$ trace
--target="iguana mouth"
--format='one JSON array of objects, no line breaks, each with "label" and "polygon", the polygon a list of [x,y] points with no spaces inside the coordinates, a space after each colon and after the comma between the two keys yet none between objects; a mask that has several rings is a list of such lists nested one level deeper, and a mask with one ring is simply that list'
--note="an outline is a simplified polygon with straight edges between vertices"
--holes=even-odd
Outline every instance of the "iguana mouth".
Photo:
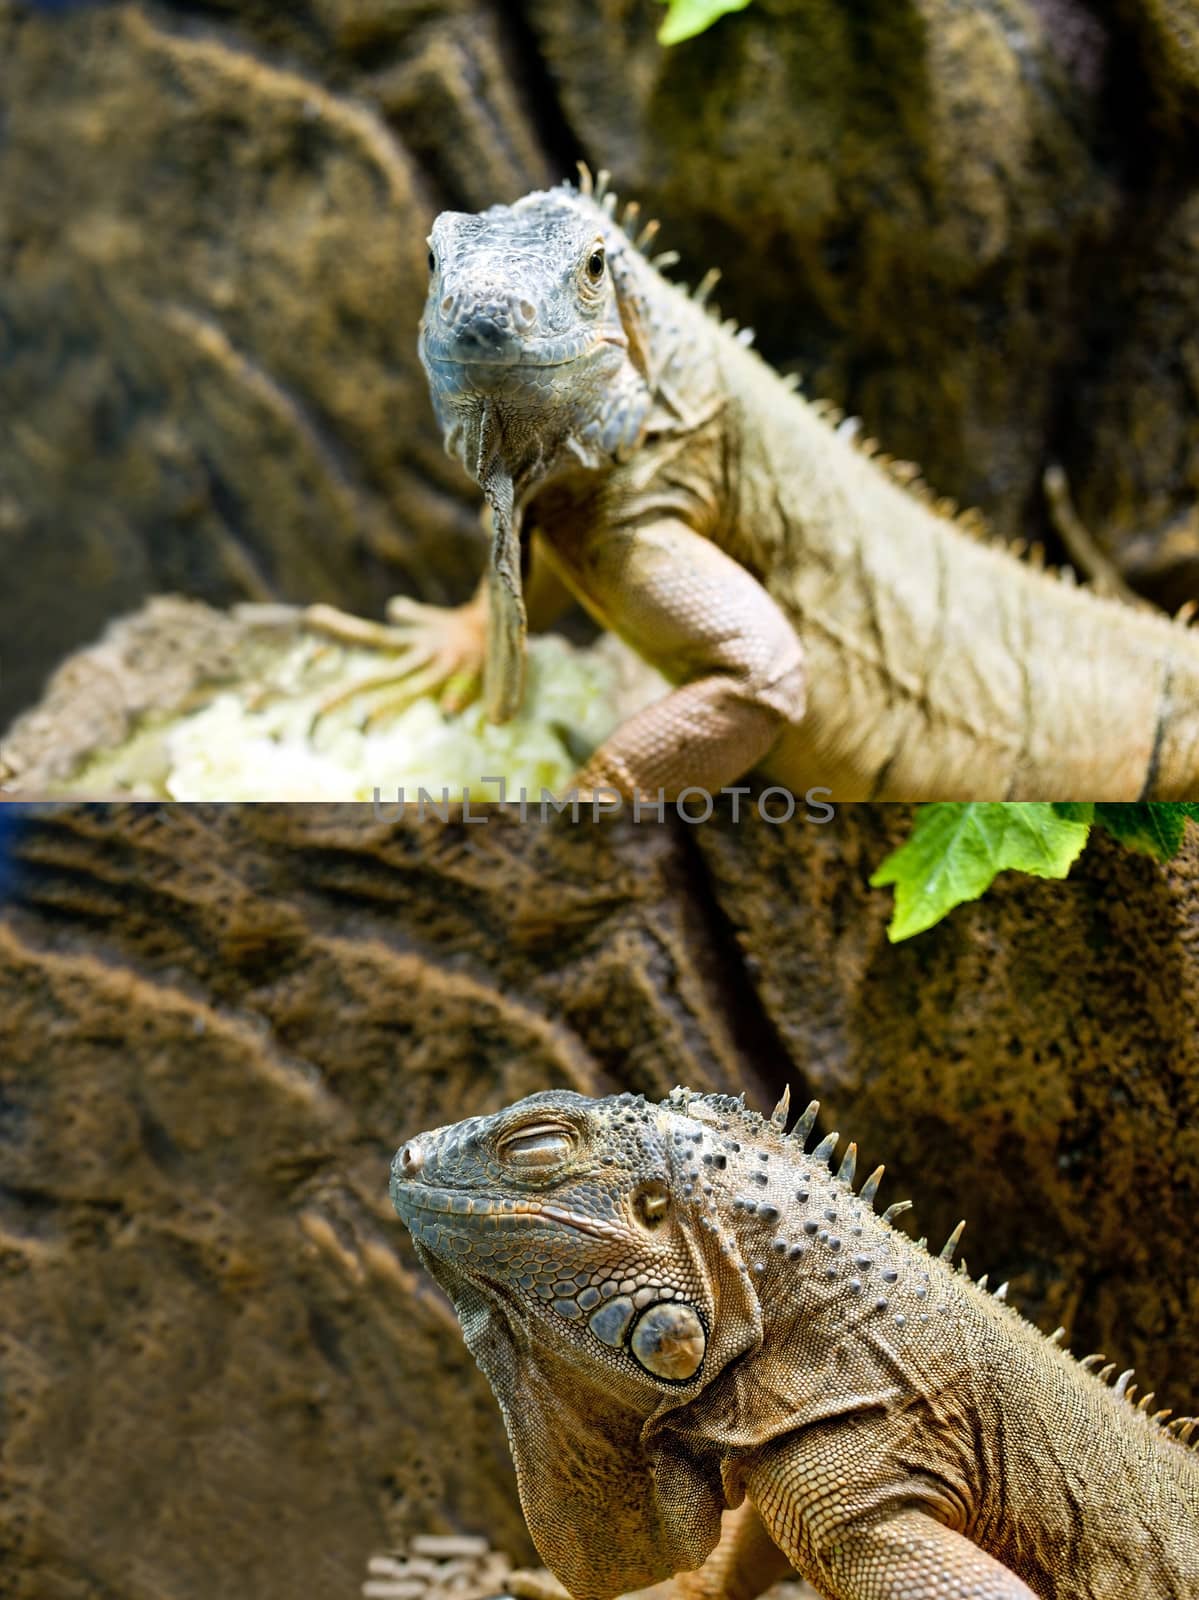
[{"label": "iguana mouth", "polygon": [[474,368],[495,368],[508,370],[525,368],[540,370],[568,366],[596,347],[590,346],[585,350],[558,360],[483,358],[459,358],[450,356],[429,354],[428,361],[435,366]]},{"label": "iguana mouth", "polygon": [[[426,359],[431,366],[454,368],[511,370],[516,369],[541,370],[564,367],[591,355],[607,345],[621,350],[627,349],[627,338],[613,330],[606,331],[582,346],[573,346],[571,341],[557,341],[545,347],[545,355],[538,354],[536,347],[525,346],[509,355],[496,352],[460,356],[447,353],[444,344],[433,347],[426,343]],[[568,349],[565,355],[557,353],[564,345]]]},{"label": "iguana mouth", "polygon": [[393,1192],[393,1202],[402,1216],[414,1212],[463,1217],[487,1218],[497,1225],[522,1225],[532,1221],[543,1220],[600,1238],[611,1239],[623,1237],[621,1230],[596,1218],[580,1216],[556,1205],[547,1204],[534,1198],[518,1198],[480,1194],[476,1195],[425,1186],[412,1186],[397,1184]]}]

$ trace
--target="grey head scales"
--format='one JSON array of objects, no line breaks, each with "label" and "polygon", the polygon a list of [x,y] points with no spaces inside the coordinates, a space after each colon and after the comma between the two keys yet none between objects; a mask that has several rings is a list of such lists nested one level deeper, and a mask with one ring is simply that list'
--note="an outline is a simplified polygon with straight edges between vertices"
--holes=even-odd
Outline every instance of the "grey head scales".
[{"label": "grey head scales", "polygon": [[522,699],[526,624],[522,592],[520,534],[522,508],[537,489],[566,471],[596,470],[631,453],[641,435],[651,403],[645,336],[639,318],[647,265],[624,232],[593,197],[565,184],[477,214],[446,212],[437,217],[429,238],[430,286],[420,329],[420,354],[446,447],[482,487],[492,514],[488,655],[485,679],[489,716],[500,722],[514,714]]}]

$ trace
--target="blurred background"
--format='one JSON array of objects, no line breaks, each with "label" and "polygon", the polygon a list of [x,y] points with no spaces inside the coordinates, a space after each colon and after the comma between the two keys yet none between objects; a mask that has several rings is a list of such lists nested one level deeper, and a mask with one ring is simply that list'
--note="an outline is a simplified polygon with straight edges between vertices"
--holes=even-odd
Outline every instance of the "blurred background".
[{"label": "blurred background", "polygon": [[1199,23],[1188,0],[758,0],[683,45],[660,46],[658,0],[192,0],[175,4],[0,1],[0,725],[34,702],[55,663],[155,592],[172,591],[224,605],[239,599],[324,600],[376,615],[393,591],[456,599],[469,591],[479,560],[472,488],[441,450],[415,351],[429,223],[440,208],[478,209],[570,175],[581,156],[655,214],[688,282],[719,265],[723,309],[756,328],[764,353],[850,412],[894,455],[917,460],[937,490],[985,509],[1002,535],[1041,538],[1061,557],[1040,489],[1045,465],[1060,460],[1086,525],[1129,583],[1173,610],[1199,593],[1199,191]]}]

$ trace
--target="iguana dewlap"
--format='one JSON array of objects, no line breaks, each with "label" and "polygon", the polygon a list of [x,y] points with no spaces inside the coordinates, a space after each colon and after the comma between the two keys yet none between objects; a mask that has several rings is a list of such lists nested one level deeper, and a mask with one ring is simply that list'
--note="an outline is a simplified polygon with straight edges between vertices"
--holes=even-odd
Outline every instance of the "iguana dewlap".
[{"label": "iguana dewlap", "polygon": [[[747,1599],[779,1575],[760,1525],[791,1564],[833,1600],[1193,1600],[1199,1595],[1199,1456],[1187,1446],[1199,1422],[1133,1405],[1128,1373],[1110,1387],[1102,1356],[1078,1362],[947,1260],[930,1254],[896,1229],[872,1207],[882,1169],[854,1192],[854,1145],[832,1173],[835,1133],[806,1154],[815,1106],[786,1135],[786,1099],[768,1122],[733,1099],[677,1090],[658,1106],[628,1094],[596,1101],[565,1090],[536,1094],[500,1112],[423,1134],[403,1146],[392,1165],[391,1195],[425,1265],[453,1300],[466,1340],[502,1407],[526,1516],[541,1557],[578,1600],[600,1600],[709,1563],[689,1591]],[[746,1503],[739,1530],[710,1560],[724,1509]]]},{"label": "iguana dewlap", "polygon": [[667,280],[614,218],[614,196],[566,184],[475,215],[442,213],[430,237],[430,292],[421,327],[421,353],[447,446],[484,487],[494,515],[487,694],[493,716],[503,720],[520,704],[525,618],[519,549],[666,675],[676,688],[614,731],[581,774],[584,784],[674,794],[690,784],[714,791],[756,766],[796,792],[823,785],[837,798],[1171,798],[1199,796],[1199,638],[1167,619],[1070,586],[972,535],[920,489],[906,463],[885,463],[797,393],[704,305],[709,279],[692,295]]}]

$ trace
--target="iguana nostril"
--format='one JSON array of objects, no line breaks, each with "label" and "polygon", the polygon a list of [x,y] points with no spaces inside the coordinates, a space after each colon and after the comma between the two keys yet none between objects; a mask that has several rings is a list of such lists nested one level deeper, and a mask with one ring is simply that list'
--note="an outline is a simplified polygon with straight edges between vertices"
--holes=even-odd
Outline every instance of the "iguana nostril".
[{"label": "iguana nostril", "polygon": [[536,322],[536,307],[526,299],[521,299],[517,304],[517,310],[520,320],[526,328],[531,327]]},{"label": "iguana nostril", "polygon": [[490,309],[486,312],[479,311],[460,320],[455,331],[455,342],[460,350],[468,355],[481,356],[503,353],[511,342],[512,338],[506,318],[502,313]]},{"label": "iguana nostril", "polygon": [[418,1141],[409,1141],[402,1147],[399,1157],[399,1164],[402,1173],[407,1176],[412,1176],[419,1172],[425,1163],[425,1154]]}]

